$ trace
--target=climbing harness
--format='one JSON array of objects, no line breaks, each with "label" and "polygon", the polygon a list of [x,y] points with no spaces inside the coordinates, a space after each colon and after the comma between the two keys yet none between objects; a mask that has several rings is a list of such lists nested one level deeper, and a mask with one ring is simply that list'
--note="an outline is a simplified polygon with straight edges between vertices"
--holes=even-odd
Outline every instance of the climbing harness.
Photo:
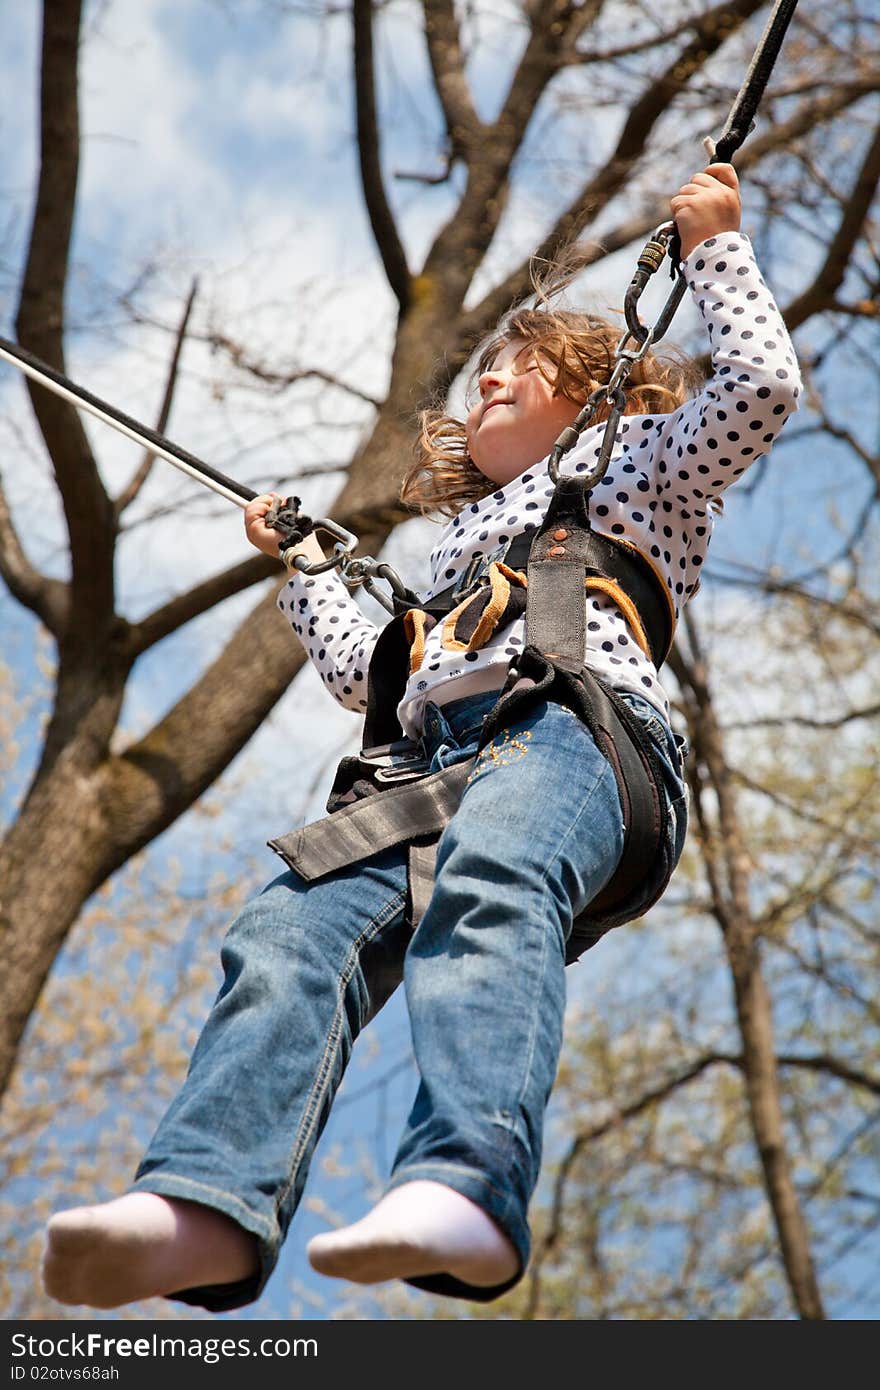
[{"label": "climbing harness", "polygon": [[[542,698],[563,704],[584,721],[614,772],[624,823],[624,851],[612,879],[574,921],[565,958],[569,964],[611,927],[643,913],[665,890],[672,868],[662,771],[650,736],[623,698],[585,666],[585,590],[597,589],[613,597],[638,643],[659,669],[668,654],[674,634],[675,608],[662,576],[633,544],[592,530],[588,496],[607,471],[626,402],[625,385],[635,365],[666,333],[685,289],[674,221],[661,223],[643,248],[624,300],[626,328],[616,347],[609,381],[592,393],[572,425],[560,434],[547,463],[554,490],[542,526],[469,568],[456,584],[425,601],[405,586],[392,567],[371,557],[355,557],[357,537],[330,519],[304,516],[299,497],[273,505],[265,520],[279,532],[279,551],[287,567],[312,575],[336,568],[349,590],[361,586],[393,615],[376,642],[370,664],[363,745],[358,755],[340,762],[327,805],[329,816],[269,842],[305,879],[313,879],[400,843],[408,845],[408,922],[415,928],[430,899],[438,838],[457,807],[478,756],[502,730]],[[412,671],[418,668],[426,635],[437,622],[444,623],[444,643],[456,650],[472,650],[524,613],[525,647],[512,661],[497,701],[484,720],[476,757],[431,774],[421,745],[405,738],[396,713]],[[0,356],[78,408],[86,410],[241,507],[258,495],[78,386],[16,344],[0,337]],[[707,137],[703,143],[710,160],[728,162],[748,134],[798,0],[777,0],[717,144]],[[562,476],[559,463],[604,406],[609,410],[596,462],[581,476]],[[638,300],[668,254],[675,284],[653,327],[641,323]],[[317,563],[293,552],[310,533],[326,533],[334,540],[333,554]],[[376,586],[380,579],[390,585],[390,597]]]}]

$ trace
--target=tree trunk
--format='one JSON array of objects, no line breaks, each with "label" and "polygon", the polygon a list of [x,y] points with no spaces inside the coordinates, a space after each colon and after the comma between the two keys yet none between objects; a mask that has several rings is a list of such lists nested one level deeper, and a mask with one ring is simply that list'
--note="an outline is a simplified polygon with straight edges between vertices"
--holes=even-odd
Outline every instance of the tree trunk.
[{"label": "tree trunk", "polygon": [[747,939],[754,933],[751,924],[731,923],[724,937],[734,983],[736,1011],[742,1043],[745,1083],[751,1126],[763,1168],[766,1193],[772,1209],[787,1277],[795,1305],[801,1318],[813,1320],[826,1318],[810,1248],[810,1238],[794,1182],[785,1142],[770,1000],[761,968],[758,941]]},{"label": "tree trunk", "polygon": [[102,794],[102,768],[122,702],[130,664],[117,642],[107,644],[100,667],[91,666],[91,645],[76,659],[70,650],[79,644],[63,640],[56,699],[42,758],[20,812],[0,844],[0,934],[4,963],[0,986],[0,1086],[5,1086],[28,1018],[63,939],[85,900],[104,877],[100,865],[106,860],[109,806]]},{"label": "tree trunk", "polygon": [[[694,622],[685,617],[693,656],[688,660],[677,646],[669,661],[683,690],[693,747],[690,780],[715,917],[720,925],[733,980],[736,1014],[742,1045],[744,1078],[749,1120],[763,1170],[765,1189],[778,1234],[784,1267],[795,1308],[803,1319],[817,1320],[825,1317],[810,1246],[810,1240],[786,1148],[770,1000],[761,969],[760,940],[749,906],[749,865],[744,848],[731,770],[726,758],[722,732],[717,719]],[[711,824],[705,801],[706,784],[718,800],[717,824]]]}]

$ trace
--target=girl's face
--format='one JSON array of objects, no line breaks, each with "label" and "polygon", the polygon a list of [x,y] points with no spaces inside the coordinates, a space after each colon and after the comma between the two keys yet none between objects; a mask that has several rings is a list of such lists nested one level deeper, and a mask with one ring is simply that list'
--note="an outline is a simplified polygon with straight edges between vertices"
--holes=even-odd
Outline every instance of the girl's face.
[{"label": "girl's face", "polygon": [[500,351],[489,368],[479,378],[479,399],[468,413],[465,426],[470,456],[477,468],[490,480],[503,486],[548,455],[562,430],[574,421],[581,407],[561,395],[554,396],[550,385],[539,369],[524,340],[515,338]]}]

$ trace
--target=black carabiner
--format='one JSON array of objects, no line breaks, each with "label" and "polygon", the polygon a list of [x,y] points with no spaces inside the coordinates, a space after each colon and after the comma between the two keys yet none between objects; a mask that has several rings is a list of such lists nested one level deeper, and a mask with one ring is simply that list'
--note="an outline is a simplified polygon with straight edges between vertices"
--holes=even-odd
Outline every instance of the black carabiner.
[{"label": "black carabiner", "polygon": [[666,221],[656,229],[639,256],[636,270],[625,295],[624,312],[629,333],[639,344],[644,343],[651,330],[653,342],[657,342],[665,335],[683,295],[686,285],[684,276],[674,262],[670,269],[678,278],[652,330],[648,329],[640,320],[637,310],[637,304],[651,277],[661,266],[670,246],[678,247],[678,235],[675,221]]}]

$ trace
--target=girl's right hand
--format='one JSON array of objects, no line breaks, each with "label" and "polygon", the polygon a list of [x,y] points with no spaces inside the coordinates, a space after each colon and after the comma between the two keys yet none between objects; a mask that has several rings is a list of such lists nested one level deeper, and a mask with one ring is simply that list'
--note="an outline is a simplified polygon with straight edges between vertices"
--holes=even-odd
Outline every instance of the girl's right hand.
[{"label": "girl's right hand", "polygon": [[681,187],[670,203],[680,238],[682,261],[686,260],[695,247],[705,240],[725,231],[739,230],[742,208],[737,174],[731,164],[712,163],[702,172],[695,173],[690,181]]},{"label": "girl's right hand", "polygon": [[281,500],[276,494],[263,494],[247,504],[244,513],[246,535],[251,544],[264,553],[275,558],[279,558],[279,545],[280,535],[278,531],[265,525],[264,519],[274,503]]}]

